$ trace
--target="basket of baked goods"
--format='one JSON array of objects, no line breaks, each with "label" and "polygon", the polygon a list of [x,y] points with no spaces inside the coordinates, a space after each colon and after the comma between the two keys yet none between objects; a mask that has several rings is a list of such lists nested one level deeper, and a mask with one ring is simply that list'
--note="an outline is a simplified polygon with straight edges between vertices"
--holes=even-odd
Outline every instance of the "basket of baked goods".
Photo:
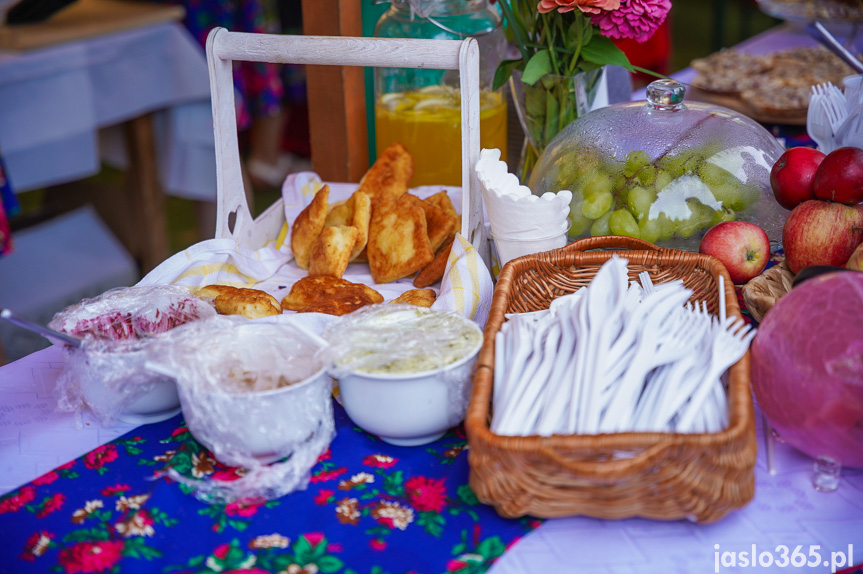
[{"label": "basket of baked goods", "polygon": [[583,239],[561,249],[520,257],[508,263],[499,275],[465,424],[469,442],[470,484],[480,501],[493,506],[503,516],[559,517],[580,515],[608,519],[636,517],[714,522],[753,499],[756,452],[754,410],[750,389],[748,346],[755,332],[743,322],[727,269],[712,257],[657,246],[621,235]]}]

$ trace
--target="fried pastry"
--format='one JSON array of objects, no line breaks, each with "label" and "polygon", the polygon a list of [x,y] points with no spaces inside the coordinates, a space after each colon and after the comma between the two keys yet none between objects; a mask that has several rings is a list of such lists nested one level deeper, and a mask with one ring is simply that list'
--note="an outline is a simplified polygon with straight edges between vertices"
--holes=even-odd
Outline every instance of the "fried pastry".
[{"label": "fried pastry", "polygon": [[425,215],[430,246],[433,252],[436,252],[450,235],[454,233],[454,221],[443,210],[436,206],[420,199],[410,194],[406,194],[404,197],[423,210]]},{"label": "fried pastry", "polygon": [[329,187],[325,184],[316,194],[311,203],[299,214],[292,227],[291,238],[291,248],[298,266],[303,269],[308,269],[311,251],[318,236],[324,227],[328,212]]},{"label": "fried pastry", "polygon": [[325,226],[329,226],[350,225],[350,221],[353,211],[351,199],[346,200],[330,204],[327,216],[325,222]]},{"label": "fried pastry", "polygon": [[250,319],[254,319],[269,316],[281,314],[282,308],[277,300],[272,295],[260,290],[248,288],[240,288],[224,285],[208,285],[195,291],[194,294],[199,297],[211,298],[217,312],[223,315],[242,315]]},{"label": "fried pastry", "polygon": [[454,239],[454,237],[449,239],[445,245],[438,251],[433,261],[421,270],[414,279],[413,285],[418,288],[423,288],[434,284],[441,280],[445,272],[448,259]]},{"label": "fried pastry", "polygon": [[365,250],[368,239],[371,214],[371,199],[365,192],[357,191],[351,197],[353,204],[353,212],[350,221],[350,225],[357,229],[358,234],[357,240],[351,252],[350,259],[352,261],[358,258],[361,253]]},{"label": "fried pastry", "polygon": [[410,275],[420,270],[435,258],[430,245],[424,211],[421,207],[414,204],[410,197],[403,196],[396,200],[385,197],[378,200],[373,209],[370,225],[367,249],[370,271],[376,283],[387,283]]},{"label": "fried pastry", "polygon": [[359,237],[359,231],[353,226],[340,226],[324,227],[313,246],[310,255],[309,272],[310,276],[326,275],[334,277],[341,278],[347,268],[352,251]]},{"label": "fried pastry", "polygon": [[372,288],[362,284],[353,283],[343,279],[329,276],[309,276],[301,279],[292,286],[290,292],[281,301],[282,307],[286,310],[302,312],[318,312],[336,315],[341,315],[352,311],[365,305],[383,302],[383,296]]},{"label": "fried pastry", "polygon": [[[437,207],[444,211],[453,221],[453,226],[452,235],[461,231],[461,217],[456,210],[445,190],[444,190],[427,198],[424,201]],[[444,245],[448,242],[449,238],[444,241]]]},{"label": "fried pastry", "polygon": [[433,289],[414,289],[405,292],[397,298],[391,301],[392,304],[401,303],[424,307],[431,307],[435,300],[437,295]]},{"label": "fried pastry", "polygon": [[384,196],[396,199],[407,192],[409,182],[413,175],[413,158],[402,144],[395,142],[382,152],[368,171],[364,174],[359,183],[358,191],[366,193],[374,203]]}]

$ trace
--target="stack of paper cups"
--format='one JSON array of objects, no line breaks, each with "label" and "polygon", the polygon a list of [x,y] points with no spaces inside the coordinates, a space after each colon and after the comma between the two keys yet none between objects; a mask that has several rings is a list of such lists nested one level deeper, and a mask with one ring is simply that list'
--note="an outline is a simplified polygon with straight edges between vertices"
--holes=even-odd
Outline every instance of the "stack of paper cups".
[{"label": "stack of paper cups", "polygon": [[529,188],[520,184],[516,176],[508,172],[507,164],[500,160],[500,149],[482,149],[476,169],[490,226],[500,265],[520,256],[549,250],[565,246],[570,222],[568,218],[572,193],[566,189],[555,194],[548,192],[541,196],[533,195]]}]

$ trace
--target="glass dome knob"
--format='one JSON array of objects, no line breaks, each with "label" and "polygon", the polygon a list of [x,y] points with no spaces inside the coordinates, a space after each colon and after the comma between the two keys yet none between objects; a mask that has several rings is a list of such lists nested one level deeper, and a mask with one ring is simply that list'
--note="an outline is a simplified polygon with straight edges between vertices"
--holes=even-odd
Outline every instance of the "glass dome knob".
[{"label": "glass dome knob", "polygon": [[646,91],[647,99],[651,107],[658,110],[675,110],[682,109],[686,91],[685,86],[677,81],[670,79],[660,79],[649,84]]}]

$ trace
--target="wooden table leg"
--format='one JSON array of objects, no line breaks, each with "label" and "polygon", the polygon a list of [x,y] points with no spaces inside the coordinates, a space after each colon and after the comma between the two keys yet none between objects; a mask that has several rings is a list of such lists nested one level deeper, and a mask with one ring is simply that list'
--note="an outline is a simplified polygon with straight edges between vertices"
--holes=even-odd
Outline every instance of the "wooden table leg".
[{"label": "wooden table leg", "polygon": [[147,273],[169,256],[164,194],[159,181],[152,114],[146,114],[130,120],[124,124],[125,136],[129,161],[128,173],[127,196],[135,228],[135,234],[140,247],[137,256],[143,273]]}]

